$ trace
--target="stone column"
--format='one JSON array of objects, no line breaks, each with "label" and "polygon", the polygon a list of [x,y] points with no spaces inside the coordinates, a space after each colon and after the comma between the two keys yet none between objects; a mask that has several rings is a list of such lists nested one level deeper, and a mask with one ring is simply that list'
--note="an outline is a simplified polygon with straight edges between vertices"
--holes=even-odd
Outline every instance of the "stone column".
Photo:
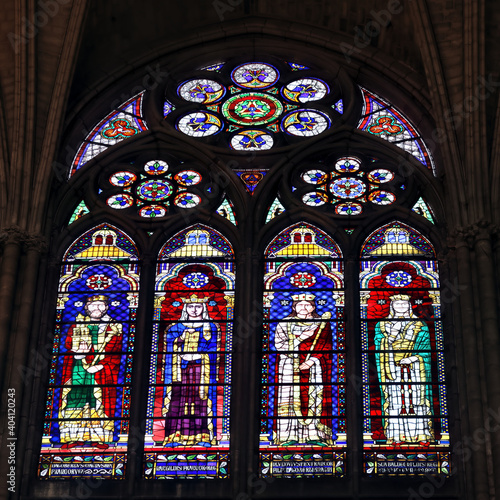
[{"label": "stone column", "polygon": [[[486,454],[483,449],[471,450],[469,442],[474,430],[483,428],[484,422],[480,377],[477,367],[480,356],[478,349],[476,334],[476,312],[474,306],[474,299],[471,264],[471,253],[466,231],[460,229],[456,234],[454,241],[449,244],[455,247],[456,271],[458,282],[459,300],[455,302],[460,320],[461,328],[455,329],[455,337],[458,371],[458,381],[460,389],[464,388],[463,397],[459,402],[461,412],[466,418],[462,419],[461,436],[452,436],[454,454],[452,460],[463,461],[466,483],[474,486],[468,488],[468,495],[478,500],[489,500],[488,475],[488,470]],[[443,302],[451,302],[450,297],[443,295]]]},{"label": "stone column", "polygon": [[18,226],[12,226],[4,229],[0,232],[0,237],[3,241],[3,254],[0,267],[0,352],[0,366],[4,367],[0,374],[0,388],[4,387],[7,366],[6,359],[9,342],[9,337],[14,301],[18,278],[18,268],[22,245],[25,234]]},{"label": "stone column", "polygon": [[[481,321],[481,327],[478,333],[482,339],[483,357],[478,359],[478,363],[483,361],[486,380],[487,404],[484,410],[484,430],[483,434],[491,440],[493,463],[493,474],[496,498],[500,495],[500,385],[500,342],[497,308],[497,289],[495,277],[495,270],[492,246],[492,236],[496,228],[485,221],[481,221],[473,226],[475,258],[476,263]],[[478,434],[478,442],[480,438]]]},{"label": "stone column", "polygon": [[[2,283],[0,296],[2,325],[2,353],[5,369],[2,381],[2,401],[7,395],[7,389],[15,402],[12,422],[15,426],[12,433],[7,421],[7,415],[2,415],[2,429],[10,429],[4,443],[15,443],[15,463],[7,461],[11,450],[3,446],[0,452],[0,470],[3,478],[13,464],[15,468],[16,483],[14,498],[19,497],[25,452],[28,445],[26,438],[26,431],[31,406],[30,402],[31,392],[27,391],[26,397],[23,398],[25,388],[29,386],[24,378],[22,369],[26,367],[30,342],[36,341],[36,332],[33,332],[32,319],[40,256],[47,248],[44,238],[39,235],[31,235],[17,228],[9,228],[4,232],[8,234],[2,264]],[[12,311],[17,311],[14,319]]]}]

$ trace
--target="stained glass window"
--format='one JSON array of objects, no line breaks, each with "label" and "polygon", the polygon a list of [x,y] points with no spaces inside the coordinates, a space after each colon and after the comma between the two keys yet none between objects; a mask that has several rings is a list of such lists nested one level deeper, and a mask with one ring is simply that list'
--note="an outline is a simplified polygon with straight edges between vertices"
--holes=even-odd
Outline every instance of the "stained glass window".
[{"label": "stained glass window", "polygon": [[136,247],[129,237],[112,226],[102,225],[86,233],[75,241],[65,254],[60,275],[49,384],[39,467],[39,476],[44,479],[80,477],[121,478],[125,473],[129,427],[132,366],[132,357],[135,339],[135,321],[138,304],[139,276]]},{"label": "stained glass window", "polygon": [[77,207],[73,213],[67,225],[71,224],[85,215],[89,213],[89,210],[84,201],[82,200]]},{"label": "stained glass window", "polygon": [[430,222],[434,224],[435,222],[435,218],[431,208],[424,200],[423,198],[419,198],[413,207],[412,210],[416,213],[424,217]]},{"label": "stained glass window", "polygon": [[367,475],[403,475],[448,474],[450,457],[444,364],[443,330],[441,320],[440,285],[438,265],[432,245],[426,238],[405,224],[395,222],[381,228],[370,235],[363,246],[360,273],[360,287],[362,363],[364,470]]},{"label": "stained glass window", "polygon": [[364,213],[367,208],[373,209],[394,204],[404,189],[392,166],[388,162],[372,161],[365,157],[337,155],[301,169],[298,176],[298,185],[302,194],[301,199],[304,204],[313,207],[318,207],[327,204],[334,204],[334,214],[341,216],[355,216]]},{"label": "stained glass window", "polygon": [[230,465],[229,452],[230,428],[229,416],[231,369],[232,329],[235,275],[231,245],[221,234],[205,226],[192,226],[173,237],[161,249],[157,265],[151,362],[146,425],[144,478],[151,479],[195,478],[228,478]]},{"label": "stained glass window", "polygon": [[330,476],[342,476],[344,472],[346,438],[345,413],[345,373],[344,284],[342,256],[339,248],[331,238],[317,228],[302,222],[282,232],[267,246],[264,282],[264,314],[261,413],[260,458],[260,472],[262,477],[281,477],[296,478]]},{"label": "stained glass window", "polygon": [[237,222],[234,213],[234,208],[231,202],[226,198],[225,197],[222,203],[217,210],[217,213],[231,222],[232,224],[237,225]]},{"label": "stained glass window", "polygon": [[143,117],[142,106],[144,95],[144,91],[124,103],[98,123],[87,136],[85,140],[80,146],[72,164],[70,172],[70,177],[76,173],[83,165],[109,147],[114,145],[147,129],[147,125]]},{"label": "stained glass window", "polygon": [[136,214],[143,218],[151,219],[165,217],[175,207],[182,209],[194,208],[202,203],[203,190],[200,189],[206,181],[198,171],[179,162],[169,165],[166,161],[158,159],[152,159],[148,161],[130,162],[128,170],[117,169],[101,183],[102,188],[99,192],[109,207],[116,210],[130,209],[125,213]]},{"label": "stained glass window", "polygon": [[246,170],[235,170],[236,173],[243,183],[248,193],[253,194],[258,185],[262,180],[267,173],[267,171],[263,170],[253,170],[250,169]]},{"label": "stained glass window", "polygon": [[[186,112],[177,114],[172,120],[178,130],[187,135],[221,144],[235,151],[266,151],[276,146],[294,142],[294,138],[305,138],[319,135],[331,127],[332,120],[329,114],[331,109],[339,110],[337,104],[341,95],[340,88],[332,89],[329,84],[313,75],[297,78],[298,74],[293,72],[310,69],[305,66],[293,63],[281,63],[277,65],[264,62],[251,62],[239,63],[229,62],[225,64],[203,67],[200,72],[205,71],[206,75],[201,74],[194,78],[188,79],[177,86],[177,95],[180,99],[179,111],[185,107]],[[182,101],[198,104],[198,109],[181,105]],[[324,104],[328,103],[329,111],[316,109]],[[167,95],[166,103],[173,97]]]},{"label": "stained glass window", "polygon": [[285,211],[285,209],[281,203],[278,198],[276,198],[270,207],[268,213],[266,217],[266,224],[279,215]]},{"label": "stained glass window", "polygon": [[363,96],[363,106],[362,117],[358,125],[358,128],[384,139],[396,145],[411,154],[435,174],[435,168],[433,159],[423,139],[411,122],[397,109],[384,99],[360,86]]}]

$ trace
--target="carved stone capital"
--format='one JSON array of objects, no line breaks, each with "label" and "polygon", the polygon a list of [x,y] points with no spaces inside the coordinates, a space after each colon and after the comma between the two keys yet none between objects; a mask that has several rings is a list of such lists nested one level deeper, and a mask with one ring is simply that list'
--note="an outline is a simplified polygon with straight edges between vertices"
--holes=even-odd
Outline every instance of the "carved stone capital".
[{"label": "carved stone capital", "polygon": [[37,234],[28,234],[23,241],[25,249],[28,251],[30,250],[34,250],[41,254],[45,253],[48,249],[48,245],[45,237],[41,235]]},{"label": "carved stone capital", "polygon": [[0,244],[4,247],[9,244],[15,244],[28,251],[33,250],[43,253],[47,251],[48,247],[45,237],[37,233],[31,233],[15,225],[14,225],[0,229]]},{"label": "carved stone capital", "polygon": [[486,220],[479,220],[477,222],[464,227],[458,227],[451,235],[448,242],[450,247],[457,247],[461,245],[466,245],[470,248],[473,248],[476,243],[481,240],[491,240],[499,234],[499,227]]},{"label": "carved stone capital", "polygon": [[2,228],[0,231],[0,241],[3,246],[10,244],[16,244],[20,246],[22,245],[25,238],[28,232],[22,230],[19,226],[13,225],[8,227]]}]

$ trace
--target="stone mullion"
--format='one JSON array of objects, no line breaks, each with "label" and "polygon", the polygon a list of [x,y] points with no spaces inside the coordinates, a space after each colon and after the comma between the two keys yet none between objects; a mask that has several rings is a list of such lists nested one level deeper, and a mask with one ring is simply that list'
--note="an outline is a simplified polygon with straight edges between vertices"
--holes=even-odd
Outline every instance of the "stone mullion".
[{"label": "stone mullion", "polygon": [[146,426],[146,414],[149,383],[149,374],[151,359],[151,349],[153,306],[155,295],[155,263],[149,255],[143,261],[139,269],[140,274],[139,299],[136,320],[136,338],[134,343],[131,391],[131,403],[128,440],[127,487],[127,496],[132,498],[143,475],[143,463],[144,437]]}]

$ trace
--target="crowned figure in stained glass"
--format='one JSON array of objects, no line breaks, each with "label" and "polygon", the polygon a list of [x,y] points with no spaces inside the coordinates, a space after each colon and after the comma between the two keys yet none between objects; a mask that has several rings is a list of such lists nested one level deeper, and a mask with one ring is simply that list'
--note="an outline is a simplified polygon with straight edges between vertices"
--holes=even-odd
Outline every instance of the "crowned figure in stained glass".
[{"label": "crowned figure in stained glass", "polygon": [[70,355],[64,357],[62,376],[62,399],[59,415],[60,440],[64,449],[89,445],[105,450],[113,440],[114,420],[117,395],[116,387],[121,358],[120,353],[122,349],[122,325],[113,320],[107,315],[108,305],[108,297],[104,295],[92,295],[87,298],[85,305],[85,314],[77,314],[76,323],[69,328],[64,347]]},{"label": "crowned figure in stained glass", "polygon": [[279,352],[277,369],[279,386],[276,403],[278,416],[274,433],[274,444],[285,446],[304,444],[320,446],[331,446],[337,437],[332,435],[331,419],[332,413],[331,376],[332,354],[332,335],[329,321],[331,313],[325,313],[322,318],[316,312],[315,295],[310,293],[292,295],[292,313],[277,325],[275,336],[275,348]]},{"label": "crowned figure in stained glass", "polygon": [[165,431],[164,446],[188,446],[199,445],[208,447],[216,444],[213,419],[213,407],[216,403],[217,349],[220,335],[218,325],[210,321],[207,304],[209,297],[193,293],[189,297],[182,298],[183,306],[179,322],[167,328],[165,340],[164,382],[167,386],[162,414],[165,418]]},{"label": "crowned figure in stained glass", "polygon": [[434,440],[431,418],[432,413],[431,408],[432,397],[431,390],[431,346],[428,326],[412,312],[411,295],[401,294],[390,295],[390,309],[389,316],[376,324],[374,340],[376,355],[377,372],[381,388],[383,426],[387,443],[397,446],[403,443],[420,444],[424,445]]}]

